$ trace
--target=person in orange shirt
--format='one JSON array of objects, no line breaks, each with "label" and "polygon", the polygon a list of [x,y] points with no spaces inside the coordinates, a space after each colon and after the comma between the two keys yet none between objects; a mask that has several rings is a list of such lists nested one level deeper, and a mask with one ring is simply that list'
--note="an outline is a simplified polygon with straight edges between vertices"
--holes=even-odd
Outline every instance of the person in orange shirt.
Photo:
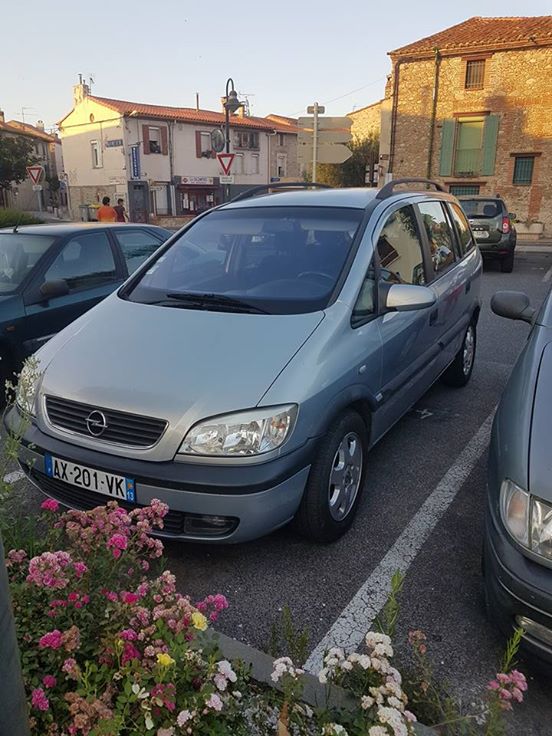
[{"label": "person in orange shirt", "polygon": [[99,222],[117,222],[117,213],[115,209],[110,205],[110,198],[106,195],[102,200],[102,206],[98,209],[97,214],[97,218]]}]

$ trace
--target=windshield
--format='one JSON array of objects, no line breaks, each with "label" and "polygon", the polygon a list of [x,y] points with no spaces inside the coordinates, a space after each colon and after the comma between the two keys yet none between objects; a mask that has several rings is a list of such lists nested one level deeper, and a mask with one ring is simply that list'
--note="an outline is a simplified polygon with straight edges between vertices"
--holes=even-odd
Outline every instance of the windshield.
[{"label": "windshield", "polygon": [[51,236],[37,235],[31,235],[20,233],[0,233],[0,294],[6,294],[15,291],[40,258],[54,242],[55,238]]},{"label": "windshield", "polygon": [[477,200],[460,200],[462,208],[469,218],[484,219],[497,217],[501,212],[501,204],[496,200]]},{"label": "windshield", "polygon": [[[363,215],[363,210],[338,208],[277,207],[273,206],[214,211],[200,220],[178,238],[145,272],[127,297],[133,301],[183,308],[199,308],[233,311],[248,305],[264,312],[276,314],[308,312],[325,308],[349,253],[353,239]],[[193,300],[189,296],[202,296],[207,298]]]}]

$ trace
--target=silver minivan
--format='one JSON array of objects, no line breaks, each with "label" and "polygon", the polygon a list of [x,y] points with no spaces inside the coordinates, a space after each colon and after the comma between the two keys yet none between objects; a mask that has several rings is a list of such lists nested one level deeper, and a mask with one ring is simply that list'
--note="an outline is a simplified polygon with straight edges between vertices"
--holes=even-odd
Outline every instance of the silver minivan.
[{"label": "silver minivan", "polygon": [[422,179],[423,190],[407,189],[415,180],[396,180],[379,189],[331,189],[302,185],[285,192],[249,192],[200,216],[173,236],[115,293],[58,334],[37,353],[40,370],[5,421],[13,429],[21,412],[31,416],[19,460],[31,480],[45,493],[69,507],[86,509],[112,498],[127,506],[145,505],[157,497],[170,507],[163,534],[184,540],[239,542],[261,536],[293,520],[309,539],[326,542],[339,538],[352,523],[363,490],[376,493],[367,476],[368,451],[439,377],[452,386],[465,386],[471,375],[475,353],[482,261],[465,216],[456,199],[437,185]]}]

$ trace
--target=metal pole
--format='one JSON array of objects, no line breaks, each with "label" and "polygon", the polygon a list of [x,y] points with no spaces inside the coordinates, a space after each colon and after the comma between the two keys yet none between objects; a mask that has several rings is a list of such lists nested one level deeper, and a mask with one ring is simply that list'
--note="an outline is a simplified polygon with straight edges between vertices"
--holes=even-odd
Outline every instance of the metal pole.
[{"label": "metal pole", "polygon": [[9,586],[2,542],[0,537],[0,685],[1,701],[0,736],[29,736],[28,716],[25,693],[21,671]]},{"label": "metal pole", "polygon": [[312,181],[315,182],[316,181],[317,167],[317,157],[318,135],[318,102],[315,102],[313,106],[313,151],[312,174]]},{"label": "metal pole", "polygon": [[38,210],[40,212],[42,212],[41,192],[40,190],[39,190],[37,190],[37,192]]},{"label": "metal pole", "polygon": [[[230,117],[230,113],[228,105],[228,100],[230,89],[230,84],[232,89],[234,89],[234,85],[233,81],[230,77],[226,83],[225,110],[225,151],[227,154],[230,153],[230,125],[229,121]],[[230,185],[226,183],[225,188],[225,201],[229,201],[230,197]]]}]

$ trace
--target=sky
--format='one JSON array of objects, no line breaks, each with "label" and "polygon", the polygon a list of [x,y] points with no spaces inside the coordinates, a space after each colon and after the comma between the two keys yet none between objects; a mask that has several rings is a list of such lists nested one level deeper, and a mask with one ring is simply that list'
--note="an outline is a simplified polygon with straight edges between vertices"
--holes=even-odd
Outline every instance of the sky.
[{"label": "sky", "polygon": [[476,15],[485,16],[550,15],[550,0],[465,0],[456,3],[443,0],[339,0],[294,0],[258,1],[114,0],[86,3],[81,0],[58,0],[55,4],[37,0],[8,3],[4,0],[1,17],[0,107],[8,119],[23,119],[32,124],[41,118],[49,129],[72,109],[72,86],[78,82],[78,74],[93,78],[92,93],[101,96],[153,104],[194,107],[196,91],[202,108],[219,110],[227,78],[232,77],[242,98],[247,95],[253,115],[281,114],[298,117],[314,100],[326,106],[326,115],[342,115],[381,99],[390,64],[387,52]]}]

